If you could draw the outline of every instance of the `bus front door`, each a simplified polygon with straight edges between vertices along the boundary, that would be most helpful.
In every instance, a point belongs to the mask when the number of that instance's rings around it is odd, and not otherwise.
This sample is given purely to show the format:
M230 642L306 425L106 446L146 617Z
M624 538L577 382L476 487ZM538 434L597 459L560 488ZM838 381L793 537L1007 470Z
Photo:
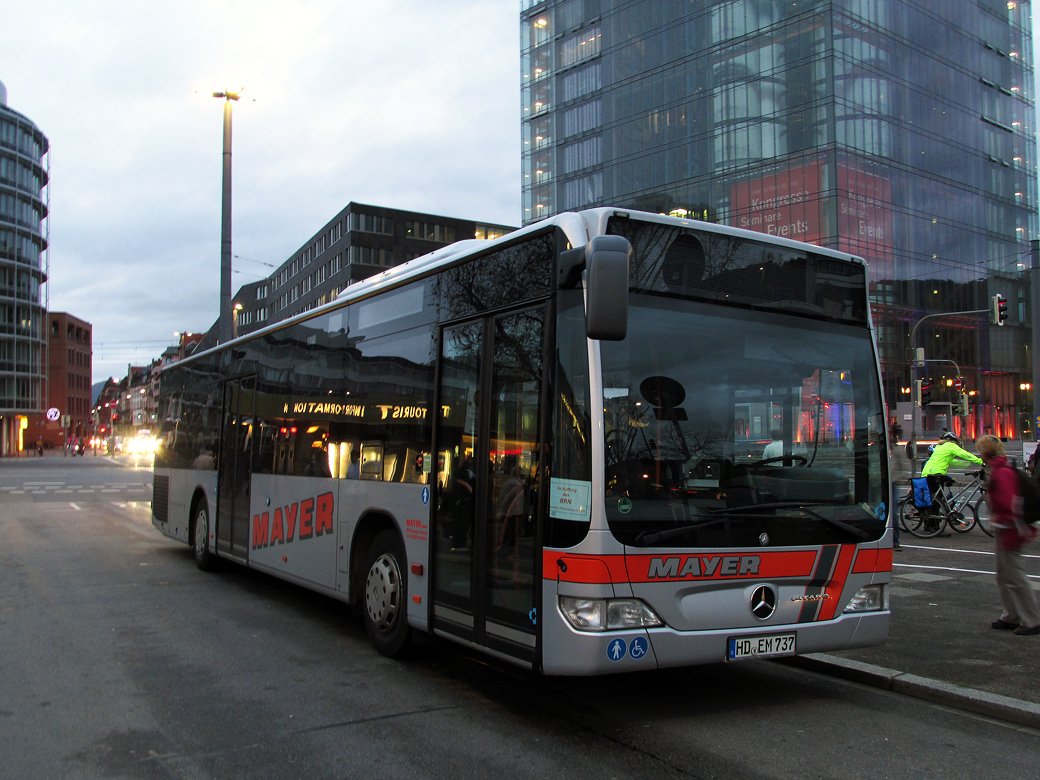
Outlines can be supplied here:
M246 377L226 382L224 389L224 410L218 469L217 519L216 526L217 548L219 554L246 561L248 554L250 479L251 481L254 419L253 413L255 377Z
M538 637L536 605L540 597L539 506L538 496L544 462L542 451L545 430L543 372L545 353L546 307L541 307L494 316L442 330L440 362L440 415L438 423L438 501L434 559L434 630L459 637L530 664L535 663Z

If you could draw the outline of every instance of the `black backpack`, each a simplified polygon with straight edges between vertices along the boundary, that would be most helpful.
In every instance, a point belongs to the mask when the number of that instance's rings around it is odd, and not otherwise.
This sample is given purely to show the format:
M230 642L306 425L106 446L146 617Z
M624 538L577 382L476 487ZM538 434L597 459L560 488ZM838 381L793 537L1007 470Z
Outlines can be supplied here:
M1024 470L1015 466L1013 469L1018 479L1018 487L1023 499L1023 520L1030 525L1040 525L1040 483Z

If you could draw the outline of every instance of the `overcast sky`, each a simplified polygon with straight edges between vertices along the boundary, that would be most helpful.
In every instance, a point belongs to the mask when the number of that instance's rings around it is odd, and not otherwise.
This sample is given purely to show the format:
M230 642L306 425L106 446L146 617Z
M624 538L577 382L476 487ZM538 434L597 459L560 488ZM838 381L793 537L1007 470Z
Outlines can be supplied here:
M210 97L213 91L245 89L233 113L233 292L279 265L350 201L513 225L520 223L519 3L514 0L309 0L186 0L168 5L132 0L36 0L6 4L3 13L0 78L7 89L7 106L31 119L50 140L50 310L68 312L93 324L93 381L126 376L127 364L145 364L174 342L174 331L204 331L216 320L219 295L222 101Z

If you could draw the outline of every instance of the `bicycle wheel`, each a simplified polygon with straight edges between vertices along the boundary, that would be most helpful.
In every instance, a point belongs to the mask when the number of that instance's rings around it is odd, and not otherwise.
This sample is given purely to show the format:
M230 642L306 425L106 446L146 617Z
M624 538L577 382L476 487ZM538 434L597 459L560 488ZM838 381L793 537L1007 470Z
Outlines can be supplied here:
M949 514L948 519L948 524L951 529L958 533L967 533L973 529L977 521L973 510L967 518L961 511L954 511Z
M907 521L903 514L909 514L904 512L904 506L908 501L912 501L912 493L898 502L897 511L898 520L901 530L909 532L907 525Z
M937 516L930 513L924 513L914 505L913 496L908 496L902 500L899 507L900 521L903 528L912 535L918 538L930 538L939 535L946 521L941 515Z
M984 496L980 496L972 508L975 516L977 525L988 535L992 537L994 534L990 522L990 516L989 509Z

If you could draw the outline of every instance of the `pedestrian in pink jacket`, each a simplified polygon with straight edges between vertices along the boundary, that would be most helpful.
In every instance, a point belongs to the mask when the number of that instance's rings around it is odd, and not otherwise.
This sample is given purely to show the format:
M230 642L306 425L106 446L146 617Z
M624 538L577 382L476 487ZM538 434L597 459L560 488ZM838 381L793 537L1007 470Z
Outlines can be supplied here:
M977 449L985 464L988 475L986 497L995 534L996 578L1003 609L1001 617L990 624L995 629L1013 630L1016 635L1040 635L1040 613L1035 594L1030 585L1024 563L1022 548L1034 535L1031 528L1022 520L1022 498L1016 473L1008 464L1002 441L993 436L984 436L976 442Z

